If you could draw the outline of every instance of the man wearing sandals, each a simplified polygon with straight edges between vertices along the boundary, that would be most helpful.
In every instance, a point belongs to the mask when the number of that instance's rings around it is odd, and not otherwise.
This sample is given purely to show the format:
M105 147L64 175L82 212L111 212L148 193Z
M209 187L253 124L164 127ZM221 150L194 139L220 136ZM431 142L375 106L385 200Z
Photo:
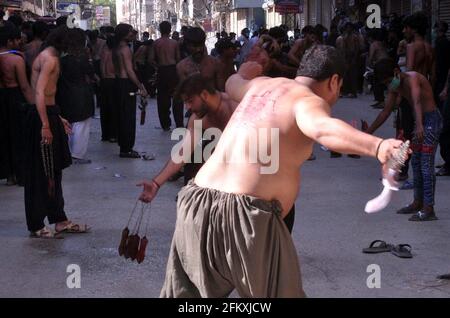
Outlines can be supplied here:
M67 134L71 132L69 123L61 117L59 108L55 103L55 98L57 83L60 71L59 57L64 48L63 44L66 40L67 30L66 26L61 26L50 33L46 41L45 48L36 58L32 66L31 82L36 105L30 109L27 115L25 128L26 148L24 181L25 191L25 209L28 228L32 237L45 238L58 238L61 232L81 233L88 231L86 226L73 223L67 217L64 211L64 201L61 184L62 176L62 170L71 165L71 155L69 150ZM55 232L45 226L44 221L47 216L49 224L55 224Z
M442 117L436 106L434 99L433 91L430 83L426 77L418 72L413 71L407 72L402 72L397 64L392 59L385 59L378 62L375 68L375 74L389 87L389 91L385 108L383 109L367 131L367 133L372 133L385 122L392 112L395 102L399 96L406 99L411 106L415 116L415 129L412 141L412 162L414 181L414 201L409 205L397 211L398 214L415 214L408 220L413 221L426 221L437 220L434 210L434 200L436 177L434 171L434 167L435 155L439 138L442 128Z

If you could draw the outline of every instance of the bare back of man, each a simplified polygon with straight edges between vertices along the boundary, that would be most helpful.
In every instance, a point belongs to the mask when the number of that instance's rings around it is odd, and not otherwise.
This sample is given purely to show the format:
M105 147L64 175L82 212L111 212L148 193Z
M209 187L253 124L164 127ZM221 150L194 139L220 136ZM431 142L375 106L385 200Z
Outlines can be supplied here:
M154 42L155 58L158 65L161 66L175 65L180 59L179 47L178 42L168 37L161 37Z
M38 55L43 42L39 39L36 39L25 45L25 56L26 62L29 67L31 67L34 61L34 60Z
M429 43L421 39L415 39L413 42L407 45L407 69L410 71L414 71L419 73L423 75L428 78L431 76L433 59L433 49Z
M419 95L418 97L420 102L421 108L422 113L431 112L436 110L436 105L434 101L433 91L430 83L424 75L419 72L404 72L404 79L406 85L402 85L399 89L399 94L403 97L407 99L410 105L415 105L415 97Z
M217 87L218 67L218 63L217 59L209 55L205 55L199 63L194 62L194 60L190 57L188 57L179 62L177 66L177 72L179 76L181 81L182 81L192 74L199 73L206 79L211 81L216 84L213 86Z
M108 48L104 48L104 50L102 51L100 67L102 78L114 79L115 77L115 71L113 62L112 57L112 51Z
M215 151L196 176L195 181L198 186L216 189L224 192L248 194L268 200L279 199L283 208L283 218L287 214L294 202L299 188L300 174L300 166L312 153L313 140L305 136L299 129L295 119L296 102L301 99L321 103L310 90L291 80L280 78L273 79L256 79L257 83L252 87L234 113L221 137ZM261 134L269 133L271 128L279 129L279 169L273 174L261 174L262 162L250 163L249 144L255 141L252 139L254 132ZM244 161L237 163L227 163L226 156L233 155L239 151L244 151ZM277 147L269 142L267 153L275 153Z

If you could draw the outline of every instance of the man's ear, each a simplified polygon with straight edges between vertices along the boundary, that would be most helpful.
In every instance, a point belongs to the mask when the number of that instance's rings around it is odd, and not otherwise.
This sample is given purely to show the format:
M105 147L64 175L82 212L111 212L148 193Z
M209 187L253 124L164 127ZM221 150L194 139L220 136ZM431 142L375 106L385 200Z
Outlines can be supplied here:
M209 95L209 94L206 90L202 90L201 94L200 92L200 97L205 101L208 99Z
M340 80L340 78L338 74L333 74L330 79L329 82L329 87L330 91L335 92L333 91L339 90Z

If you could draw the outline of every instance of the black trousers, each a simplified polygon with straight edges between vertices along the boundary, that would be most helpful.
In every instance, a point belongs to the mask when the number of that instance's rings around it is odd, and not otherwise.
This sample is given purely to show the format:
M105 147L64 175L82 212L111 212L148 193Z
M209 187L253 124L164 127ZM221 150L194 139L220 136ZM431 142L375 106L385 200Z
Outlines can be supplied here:
M386 88L386 86L382 83L380 79L375 76L374 75L373 82L373 89L374 99L378 102L384 102L385 99L384 92Z
M172 108L173 115L175 122L177 128L184 127L184 122L183 105L182 101L174 97L175 89L178 83L178 78L176 69L176 65L169 65L167 66L161 66L158 68L157 79L157 98L158 114L161 126L164 129L169 129L171 125L170 110Z
M115 79L110 78L106 78L101 80L100 87L100 114L101 120L102 140L117 139L118 137L118 111L117 104L115 100Z
M119 78L115 80L115 86L117 94L116 100L118 112L118 143L120 147L120 152L124 153L129 152L133 149L135 143L136 129L136 95L130 95L130 93L134 93L137 91L137 87L128 79Z
M441 156L445 163L445 165L449 170L450 168L450 96L449 94L446 103L444 103L443 108L443 129L441 133L439 143L440 141L440 152Z
M357 95L358 89L358 83L359 71L357 63L358 61L359 60L355 59L351 61L347 61L347 64L348 68L344 76L342 90L343 94L352 94Z
M24 193L26 217L28 230L34 232L43 228L46 216L50 224L66 221L67 219L64 209L64 202L61 181L62 183L62 170L70 165L71 161L71 157L68 145L68 141L61 121L59 117L59 110L57 106L48 106L47 111L50 128L54 138L52 143L53 153L54 182L55 186L54 196L49 195L48 179L45 174L40 145L41 143L41 122L38 114L36 110L30 110L27 114L25 134L26 142L26 153L24 175Z

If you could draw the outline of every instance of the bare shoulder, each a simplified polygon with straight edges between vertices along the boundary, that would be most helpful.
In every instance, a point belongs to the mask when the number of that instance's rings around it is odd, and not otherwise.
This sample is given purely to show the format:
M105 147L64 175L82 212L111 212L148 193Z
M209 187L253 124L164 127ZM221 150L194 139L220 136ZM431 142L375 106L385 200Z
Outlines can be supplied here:
M316 111L325 112L329 114L331 111L330 105L323 99L305 87L305 89L300 93L298 93L293 102L294 106L294 110L297 114L305 112Z

